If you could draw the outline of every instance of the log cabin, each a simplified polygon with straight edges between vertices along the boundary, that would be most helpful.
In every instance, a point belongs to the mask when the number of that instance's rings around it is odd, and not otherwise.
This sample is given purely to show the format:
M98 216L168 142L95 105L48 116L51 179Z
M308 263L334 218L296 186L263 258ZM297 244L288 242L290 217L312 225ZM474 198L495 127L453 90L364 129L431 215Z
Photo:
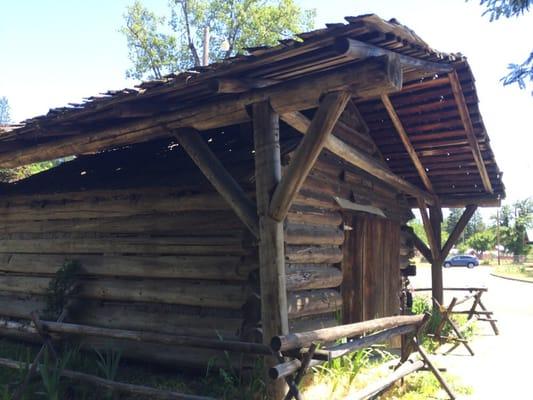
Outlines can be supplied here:
M48 284L65 261L77 261L81 267L76 298L81 300L68 317L69 322L98 327L265 343L274 335L399 314L400 270L407 266L415 245L432 264L433 296L442 302L441 264L478 206L497 206L506 193L480 113L473 75L465 56L438 52L397 20L385 21L374 15L364 15L280 42L278 46L249 49L249 53L119 91L112 91L29 120L0 134L0 168L10 168L46 160L63 159L57 167L16 182L2 184L0 198L0 308L3 319L29 319L31 311L43 310ZM218 351L87 336L90 347L111 343L127 356L172 364L200 367L221 355ZM440 240L443 207L465 207L464 214L446 244ZM420 209L429 247L406 227L414 209ZM0 335L29 339L36 335L0 325Z

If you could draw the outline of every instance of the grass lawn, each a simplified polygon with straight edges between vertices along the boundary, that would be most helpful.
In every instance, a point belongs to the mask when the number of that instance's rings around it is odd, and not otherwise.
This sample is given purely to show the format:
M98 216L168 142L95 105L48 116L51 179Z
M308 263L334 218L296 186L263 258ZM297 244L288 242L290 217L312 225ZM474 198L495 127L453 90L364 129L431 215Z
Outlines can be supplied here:
M520 265L512 264L507 265L503 265L494 267L494 273L504 277L515 278L533 282L533 265L529 264Z

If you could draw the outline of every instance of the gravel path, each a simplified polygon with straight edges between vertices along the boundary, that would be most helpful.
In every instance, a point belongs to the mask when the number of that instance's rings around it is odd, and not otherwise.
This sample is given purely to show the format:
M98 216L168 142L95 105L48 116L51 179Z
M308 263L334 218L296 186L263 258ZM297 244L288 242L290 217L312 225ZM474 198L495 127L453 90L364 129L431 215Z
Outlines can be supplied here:
M533 357L533 347L531 343L533 328L533 284L502 279L490 275L491 267L479 267L472 270L465 268L452 268L444 270L444 287L485 286L490 289L483 295L482 300L489 310L494 311L500 331L500 336L495 336L488 322L478 322L479 332L471 343L475 356L470 356L464 347L460 346L449 355L436 357L438 365L446 367L450 373L460 376L463 382L474 389L474 394L467 398L488 400L495 399L533 399L531 387L533 380L531 361ZM430 268L419 268L417 276L410 279L414 287L430 287ZM445 304L450 301L451 296L449 291L445 296Z

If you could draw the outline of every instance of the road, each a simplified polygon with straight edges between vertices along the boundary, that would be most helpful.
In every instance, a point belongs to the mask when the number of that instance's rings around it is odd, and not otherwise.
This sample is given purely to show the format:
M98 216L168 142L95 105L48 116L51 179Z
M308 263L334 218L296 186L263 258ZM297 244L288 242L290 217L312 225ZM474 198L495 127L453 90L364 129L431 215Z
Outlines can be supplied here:
M508 280L491 276L491 267L480 266L473 269L457 267L445 269L443 277L444 287L486 286L489 290L482 298L485 305L494 312L494 316L498 321L500 336L495 336L487 322L478 321L479 331L471 344L475 353L474 357L470 356L462 346L448 356L438 357L438 363L447 368L450 373L460 376L463 382L473 387L475 393L468 399L533 399L533 368L531 364L533 357L533 345L531 340L533 332L533 284ZM429 268L418 268L417 276L410 279L413 287L431 287L431 272ZM452 296L450 292L445 293L445 303L449 302Z

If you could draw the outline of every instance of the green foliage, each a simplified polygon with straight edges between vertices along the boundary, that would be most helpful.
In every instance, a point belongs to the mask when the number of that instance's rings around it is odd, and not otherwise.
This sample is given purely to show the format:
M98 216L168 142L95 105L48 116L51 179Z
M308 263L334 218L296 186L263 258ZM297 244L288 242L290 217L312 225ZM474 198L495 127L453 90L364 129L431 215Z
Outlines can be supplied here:
M151 12L137 0L132 6L128 7L125 16L125 25L121 30L127 38L130 59L133 65L127 72L127 76L139 79L146 78L160 78L166 74L201 65L200 50L203 46L205 28L209 29L209 61L221 60L243 52L246 48L264 45L275 45L279 39L295 36L293 34L312 28L315 14L314 10L303 10L297 5L295 0L170 0L170 18L160 17Z
M76 279L82 265L77 261L68 261L68 259L56 273L53 279L50 281L46 296L46 308L44 311L45 318L54 320L57 319L63 310L66 304L68 292L72 287Z
M530 10L530 6L533 4L533 0L480 0L480 4L486 7L483 15L489 15L491 22L497 20L501 17L509 18L522 16L523 15ZM526 79L533 83L533 50L523 63L512 63L508 65L509 73L501 79L504 85L508 85L516 83L522 89L526 89Z
M491 22L498 19L503 16L507 18L516 17L524 15L528 10L529 12L529 7L533 4L533 0L480 0L480 5L485 6L486 10L484 11L483 15L489 15Z
M69 362L72 355L72 351L66 351L59 359L52 361L46 348L43 359L43 363L39 370L46 395L48 400L60 400L64 399L65 385L62 384L61 375Z
M110 348L108 348L101 352L96 349L95 348L95 352L98 358L96 362L99 372L103 378L113 381L115 380L117 375L122 353L119 351L114 350ZM114 393L111 389L107 395L107 399L113 399Z
M388 399L417 400L449 398L444 394L445 397L441 397L442 390L438 381L431 372L418 372L418 373L408 375L404 381L404 385L396 387L392 390L379 398L386 400ZM474 392L471 387L461 383L458 378L444 372L444 378L451 387L454 393L461 395L470 395Z
M500 242L505 248L509 252L515 255L517 261L518 256L523 255L527 255L531 247L526 243L525 238L527 229L533 226L533 198L529 198L516 202L512 206L507 205L502 207L499 214L500 232Z
M133 5L127 8L127 13L124 15L125 25L120 31L126 36L130 59L133 63L133 67L126 72L127 77L132 77L140 80L144 74L150 71L152 78L160 79L164 74L173 71L177 62L177 46L176 39L171 35L160 32L164 27L165 23L165 19L157 16L142 5L140 1L135 1Z
M414 233L427 245L428 245L428 241L426 233L422 223L418 219L414 219L410 221L409 220L408 224L413 230Z
M358 373L364 368L368 366L372 352L371 347L366 349L361 349L348 355L331 360L325 364L314 367L314 372L326 378L332 382L331 393L336 392L341 381L341 379L335 379L338 377L344 376L348 377L348 384L350 387Z
M431 305L427 298L426 297L418 296L414 296L413 299L413 304L411 310L413 314L419 314L430 313L431 311Z
M494 247L496 240L496 236L492 230L485 230L485 231L474 233L468 240L467 244L472 248L478 252L482 253Z

